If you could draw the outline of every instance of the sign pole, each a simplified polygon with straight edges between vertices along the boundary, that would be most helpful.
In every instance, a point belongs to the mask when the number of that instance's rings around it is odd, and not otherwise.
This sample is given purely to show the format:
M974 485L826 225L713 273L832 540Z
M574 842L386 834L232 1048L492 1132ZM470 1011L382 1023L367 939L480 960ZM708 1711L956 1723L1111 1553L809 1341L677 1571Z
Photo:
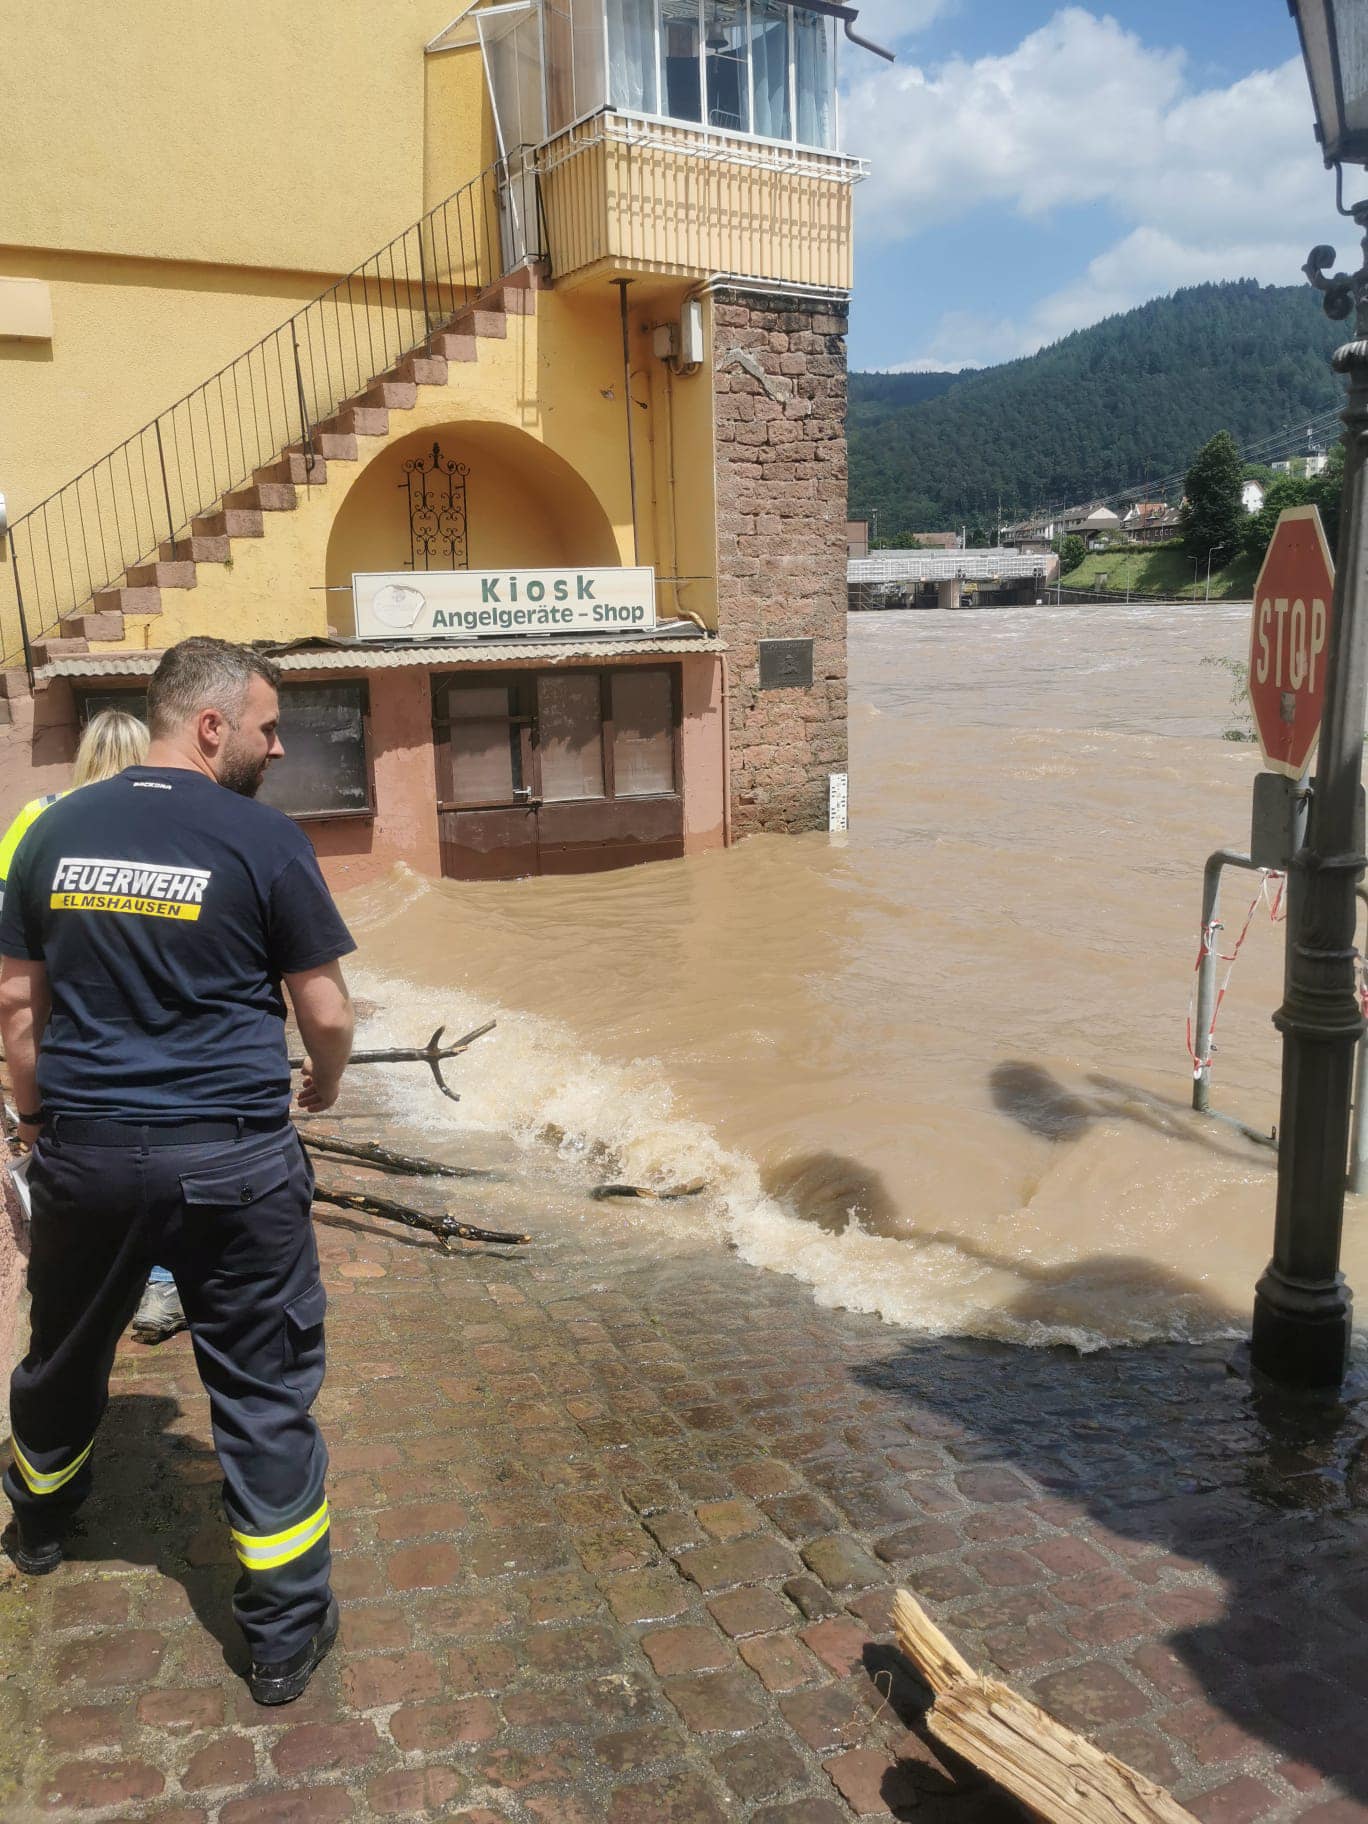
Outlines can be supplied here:
M1317 247L1307 264L1307 277L1326 293L1327 314L1343 320L1357 306L1356 339L1337 350L1332 365L1349 380L1340 532L1319 753L1307 843L1292 860L1297 887L1297 929L1291 933L1285 996L1275 1021L1284 1038L1276 1219L1273 1257L1256 1290L1250 1358L1252 1369L1281 1384L1305 1389L1338 1387L1347 1370L1353 1301L1339 1266L1355 1055L1364 1024L1355 988L1356 886L1365 866L1359 808L1368 678L1368 605L1362 600L1368 552L1365 458L1368 454L1368 266L1352 279L1323 277L1334 250ZM1368 209L1354 210L1360 230L1368 230Z

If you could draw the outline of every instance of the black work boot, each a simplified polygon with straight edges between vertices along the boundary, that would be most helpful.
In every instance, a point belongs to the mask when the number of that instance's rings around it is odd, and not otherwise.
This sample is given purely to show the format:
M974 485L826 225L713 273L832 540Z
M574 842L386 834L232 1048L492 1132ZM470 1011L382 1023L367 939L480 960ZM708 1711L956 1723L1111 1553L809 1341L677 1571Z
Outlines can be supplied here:
M46 1575L56 1570L63 1560L63 1545L60 1537L46 1530L40 1531L16 1518L12 1529L7 1533L5 1543L10 1556L21 1572L31 1576Z
M337 1637L340 1623L339 1609L336 1600L330 1597L326 1614L318 1631L305 1646L287 1660L273 1663L252 1662L248 1680L250 1693L257 1704L265 1706L281 1705L295 1700L304 1692L315 1669L327 1655Z

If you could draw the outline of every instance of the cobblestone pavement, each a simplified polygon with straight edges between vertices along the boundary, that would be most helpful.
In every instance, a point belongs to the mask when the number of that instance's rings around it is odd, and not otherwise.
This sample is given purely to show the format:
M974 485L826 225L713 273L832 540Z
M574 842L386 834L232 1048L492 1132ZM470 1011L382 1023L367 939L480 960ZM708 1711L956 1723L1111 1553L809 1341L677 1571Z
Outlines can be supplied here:
M1253 1397L1216 1350L1164 1348L1092 1356L918 1339L863 1318L819 1310L799 1283L751 1269L709 1243L669 1241L658 1209L647 1221L557 1222L518 1255L468 1249L448 1258L427 1241L340 1218L321 1222L332 1358L321 1412L332 1449L336 1588L345 1608L341 1643L297 1706L262 1712L247 1699L228 1604L232 1575L200 1390L187 1341L120 1351L92 1500L61 1572L0 1589L6 1677L0 1726L0 1814L279 1824L415 1815L484 1824L824 1824L890 1814L931 1824L1010 1824L1016 1810L969 1770L935 1751L920 1720L925 1696L889 1647L890 1593L901 1582L917 1592L966 1653L1171 1788L1205 1824L1368 1821L1364 1426L1354 1405L1299 1418Z

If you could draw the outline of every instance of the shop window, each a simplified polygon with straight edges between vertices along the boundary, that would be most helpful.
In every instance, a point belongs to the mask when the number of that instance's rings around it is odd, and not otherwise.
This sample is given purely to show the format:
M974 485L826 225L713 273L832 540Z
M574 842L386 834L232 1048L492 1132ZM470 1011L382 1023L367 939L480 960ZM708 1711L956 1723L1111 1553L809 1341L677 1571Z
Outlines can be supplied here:
M367 686L362 681L333 684L287 684L280 687L280 735L286 757L271 764L258 795L261 800L297 818L369 813L372 809L366 740Z
M509 686L452 684L446 689L446 707L451 765L451 805L472 807L511 803L521 782L515 707Z
M614 793L618 798L672 793L675 789L673 679L668 670L641 668L612 673L612 713Z
M78 720L82 730L97 715L108 709L120 710L146 721L146 694L145 690L78 690L77 701Z
M296 818L369 813L373 809L370 790L366 726L368 700L366 683L359 682L282 684L279 692L281 737L286 756L270 765L257 797ZM78 693L78 716L82 727L103 710L115 708L146 719L146 690L98 689Z
M601 684L597 673L542 674L536 679L542 798L547 802L601 798L605 795L603 757Z

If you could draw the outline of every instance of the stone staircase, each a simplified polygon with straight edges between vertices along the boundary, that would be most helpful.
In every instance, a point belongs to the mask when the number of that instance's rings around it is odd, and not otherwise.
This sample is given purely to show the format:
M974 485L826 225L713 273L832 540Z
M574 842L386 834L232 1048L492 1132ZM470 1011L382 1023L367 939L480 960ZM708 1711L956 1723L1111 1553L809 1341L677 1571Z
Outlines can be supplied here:
M254 470L251 483L227 491L212 509L191 519L188 535L159 543L156 559L129 565L120 583L95 592L88 607L59 622L59 635L35 640L32 649L34 665L90 651L89 642L124 639L130 620L142 624L162 614L162 591L194 589L200 564L230 564L234 540L266 537L270 516L295 510L300 488L326 485L329 463L360 461L363 441L381 439L391 434L393 414L413 410L420 388L448 386L453 364L477 361L481 340L506 338L508 316L534 314L541 281L538 270L528 265L488 289L420 347L371 380L364 390L343 402L334 415L312 427L311 451L299 442L286 446L274 460ZM0 671L0 726L14 722L16 702L30 694L24 670Z

